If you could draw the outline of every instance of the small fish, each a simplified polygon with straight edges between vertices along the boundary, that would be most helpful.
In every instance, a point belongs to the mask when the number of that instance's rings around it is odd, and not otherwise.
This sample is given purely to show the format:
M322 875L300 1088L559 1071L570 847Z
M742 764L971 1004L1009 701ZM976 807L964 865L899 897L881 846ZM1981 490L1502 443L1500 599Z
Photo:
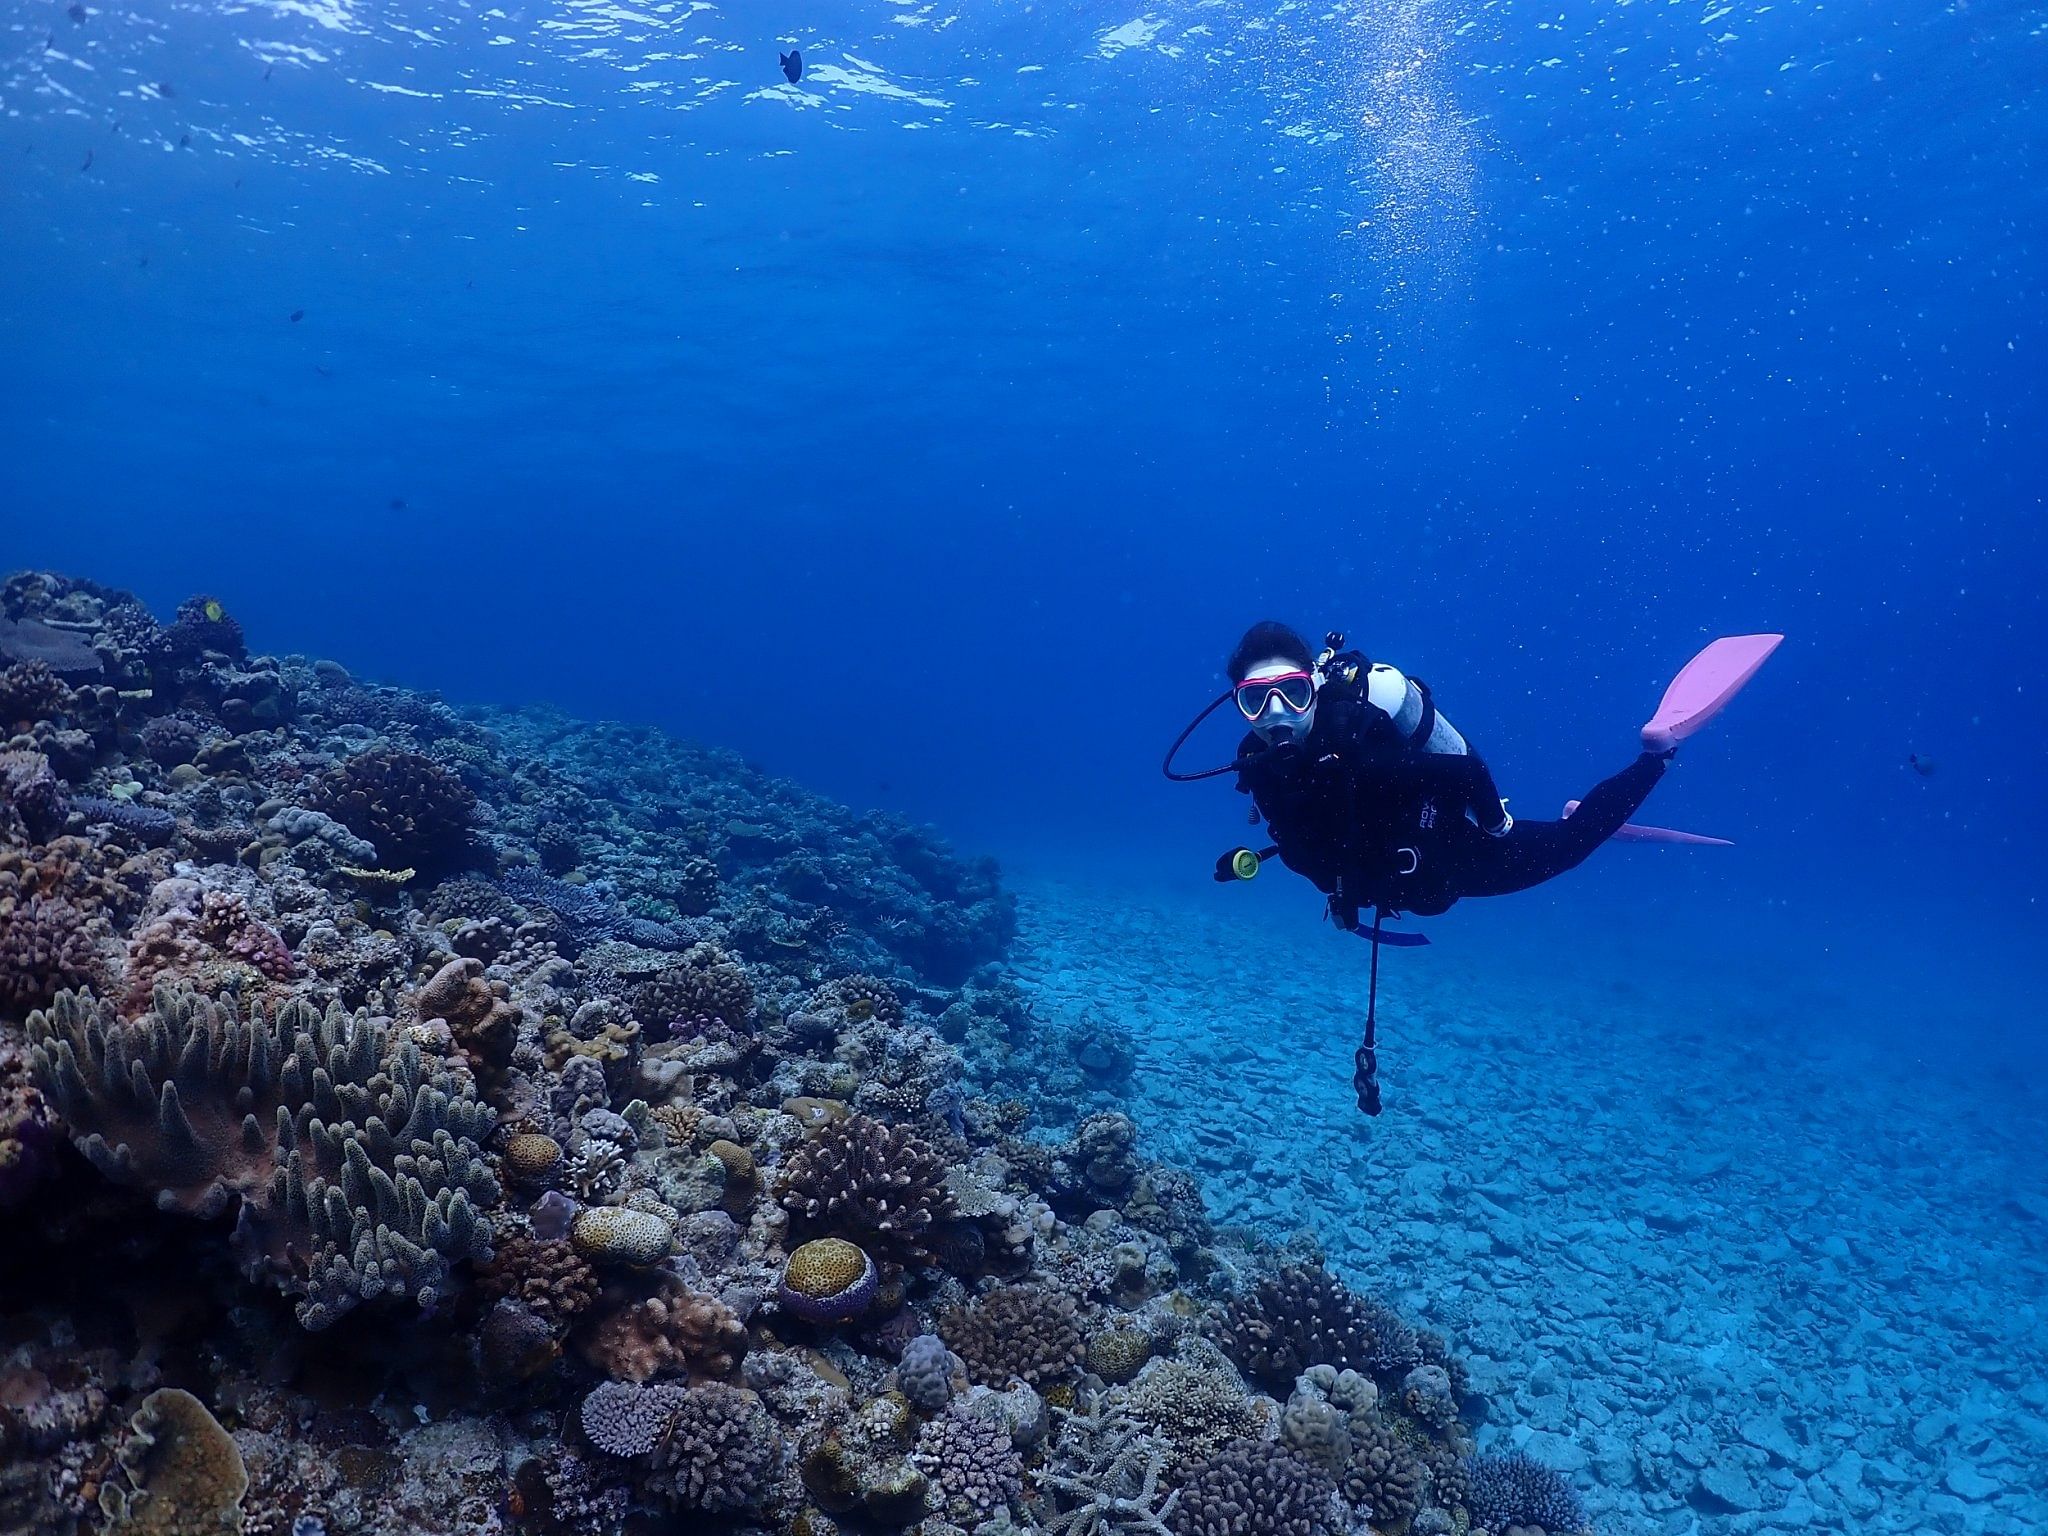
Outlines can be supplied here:
M1922 777L1929 777L1936 771L1937 765L1933 759L1917 753L1909 753L1906 764Z
M179 144L179 148L189 148L191 144L191 137L189 133L185 133L180 135Z
M324 378L332 378L332 371L324 365L317 363L313 365L315 370L318 375Z
M160 97L166 99L175 98L176 92L169 82L157 82L153 88Z
M290 313L288 318L291 323L298 323L304 318L305 312L303 309L296 309Z
M80 168L81 173L91 170L94 161L94 151L89 149Z
M388 504L390 511L403 511L407 509L407 503L405 499L400 497L392 497Z
M86 7L79 3L73 3L67 7L66 14L73 23L81 25L87 21L89 13Z
M793 84L801 80L803 72L803 63L800 51L793 48L789 53L779 55L781 68L788 81Z
M272 77L274 66L273 64L267 64L262 79L268 82Z

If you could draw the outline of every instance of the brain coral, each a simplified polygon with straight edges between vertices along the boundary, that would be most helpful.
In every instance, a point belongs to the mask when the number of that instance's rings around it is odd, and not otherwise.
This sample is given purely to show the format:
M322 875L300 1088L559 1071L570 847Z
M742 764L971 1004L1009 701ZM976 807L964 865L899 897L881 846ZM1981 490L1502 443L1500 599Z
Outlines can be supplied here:
M252 1005L247 1018L190 992L163 987L142 1019L126 1023L87 994L66 993L28 1019L33 1074L94 1166L115 1182L155 1191L158 1208L211 1218L241 1203L235 1242L251 1275L266 1273L290 1296L304 1327L322 1329L363 1300L394 1294L430 1306L450 1292L454 1262L489 1256L489 1227L479 1212L497 1203L498 1189L480 1150L495 1113L475 1100L473 1086L423 1059L416 1044L398 1041L387 1021L291 1000L271 1015Z
M790 1255L777 1289L778 1298L787 1311L806 1322L827 1325L850 1322L864 1315L873 1301L877 1287L877 1272L873 1260L857 1245L838 1238L822 1238L801 1245Z
M1016 1378L1036 1385L1062 1379L1077 1372L1085 1352L1085 1339L1075 1319L1076 1306L1073 1297L1036 1286L1016 1285L993 1290L964 1307L950 1308L940 1319L940 1335L961 1358L973 1379L1001 1387Z
M474 794L455 774L420 753L378 747L357 755L325 771L311 788L310 807L328 815L374 845L385 868L411 867L427 873L463 867L475 858L470 832L477 808Z
M946 1165L937 1152L907 1128L886 1126L868 1117L856 1115L821 1128L811 1140L792 1150L783 1163L779 1194L782 1205L808 1230L855 1239L887 1256L908 1259L928 1256L930 1227L955 1215L952 1198L945 1185Z
M1238 1439L1188 1469L1179 1502L1166 1521L1173 1536L1321 1536L1332 1528L1331 1507L1333 1488L1325 1476L1275 1442Z

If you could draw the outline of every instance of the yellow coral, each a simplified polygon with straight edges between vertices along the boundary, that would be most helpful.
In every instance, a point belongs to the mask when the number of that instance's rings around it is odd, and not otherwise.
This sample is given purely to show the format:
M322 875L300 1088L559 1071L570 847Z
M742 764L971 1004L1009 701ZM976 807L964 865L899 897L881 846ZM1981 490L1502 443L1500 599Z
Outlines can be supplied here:
M504 1146L503 1161L505 1169L516 1177L526 1180L537 1180L545 1177L560 1164L564 1150L553 1138L539 1133L523 1133L510 1138Z
M861 1281L869 1271L870 1262L864 1251L855 1244L838 1238L821 1238L801 1245L790 1257L783 1281L790 1289L808 1297L821 1300L837 1296Z

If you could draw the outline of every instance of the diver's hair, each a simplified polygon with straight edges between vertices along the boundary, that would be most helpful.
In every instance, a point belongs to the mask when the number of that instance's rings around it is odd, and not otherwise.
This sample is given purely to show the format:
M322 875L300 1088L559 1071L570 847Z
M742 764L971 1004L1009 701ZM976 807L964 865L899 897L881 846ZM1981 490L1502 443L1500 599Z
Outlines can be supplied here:
M1313 654L1304 638L1288 625L1267 619L1254 625L1245 633L1226 661L1226 673L1233 684L1242 682L1251 668L1259 662L1274 659L1287 659L1306 672L1313 665Z

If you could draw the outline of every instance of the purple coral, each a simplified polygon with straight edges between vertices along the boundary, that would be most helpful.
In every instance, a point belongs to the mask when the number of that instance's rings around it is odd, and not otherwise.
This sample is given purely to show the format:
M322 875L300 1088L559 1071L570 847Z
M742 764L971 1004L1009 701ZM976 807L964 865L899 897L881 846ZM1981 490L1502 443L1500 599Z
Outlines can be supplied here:
M970 1525L1005 1508L1022 1493L1022 1463L1005 1424L957 1404L922 1427L911 1461L924 1473L937 1494L942 1511L963 1513Z
M651 1454L667 1433L672 1420L686 1395L686 1389L673 1385L650 1385L606 1380L585 1396L580 1411L580 1425L592 1445L608 1456L630 1458Z
M714 1383L684 1391L671 1419L667 1435L653 1450L657 1474L650 1486L658 1496L680 1508L714 1513L737 1511L755 1506L762 1499L781 1454L781 1443L773 1423L758 1397L750 1391Z

